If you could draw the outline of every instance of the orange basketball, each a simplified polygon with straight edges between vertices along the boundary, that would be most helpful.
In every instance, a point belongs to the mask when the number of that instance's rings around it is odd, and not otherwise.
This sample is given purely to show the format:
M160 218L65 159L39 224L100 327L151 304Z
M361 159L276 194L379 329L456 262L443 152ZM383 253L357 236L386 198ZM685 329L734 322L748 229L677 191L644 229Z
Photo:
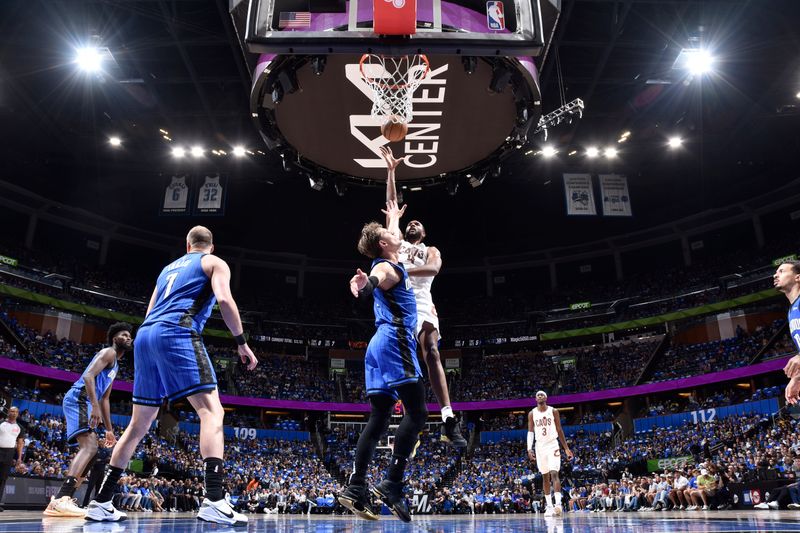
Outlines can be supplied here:
M405 137L408 131L408 126L404 123L396 123L390 120L389 119L381 128L382 135L391 142L395 142L402 141Z

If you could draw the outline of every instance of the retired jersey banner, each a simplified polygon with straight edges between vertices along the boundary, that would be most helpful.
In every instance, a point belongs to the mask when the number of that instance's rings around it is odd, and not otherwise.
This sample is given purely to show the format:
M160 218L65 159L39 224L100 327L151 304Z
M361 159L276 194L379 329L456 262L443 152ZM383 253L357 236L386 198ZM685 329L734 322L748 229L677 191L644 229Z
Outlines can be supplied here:
M627 181L627 177L614 174L600 174L599 176L603 210L603 216L632 216L632 213Z
M568 216L569 215L597 215L596 210L591 177L591 174L567 174L563 175Z
M170 215L188 215L190 212L190 178L187 176L171 176L164 181L166 181L162 198L160 213Z
M225 198L227 191L227 180L218 174L213 176L205 176L197 180L198 185L194 213L196 215L223 215L225 207Z

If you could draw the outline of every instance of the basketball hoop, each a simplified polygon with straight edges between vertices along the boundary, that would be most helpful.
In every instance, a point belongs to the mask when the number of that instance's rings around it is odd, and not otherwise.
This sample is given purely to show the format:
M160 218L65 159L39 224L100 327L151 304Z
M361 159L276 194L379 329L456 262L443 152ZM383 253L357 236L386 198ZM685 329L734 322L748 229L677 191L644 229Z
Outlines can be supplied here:
M382 125L390 122L407 124L413 120L412 96L415 90L427 76L430 70L430 66L427 56L418 54L397 56L389 56L373 54L364 54L360 61L360 73L365 82L369 85L373 92L374 98L371 115L379 119Z

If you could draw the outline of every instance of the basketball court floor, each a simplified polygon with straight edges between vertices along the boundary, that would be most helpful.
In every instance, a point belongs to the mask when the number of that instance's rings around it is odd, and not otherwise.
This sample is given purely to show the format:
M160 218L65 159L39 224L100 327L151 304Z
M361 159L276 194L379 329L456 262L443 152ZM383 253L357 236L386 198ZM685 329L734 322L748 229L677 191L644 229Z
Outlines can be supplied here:
M800 513L789 511L738 511L670 513L568 514L561 518L545 518L540 515L482 515L473 517L468 515L415 517L413 523L405 524L389 515L376 522L368 522L349 516L251 515L247 527L230 527L200 522L190 513L149 514L131 513L128 520L120 523L90 523L80 519L43 519L38 511L7 511L0 515L0 533L20 532L75 533L80 532L205 533L273 531L284 533L340 533L426 531L438 533L519 532L539 531L548 533L601 532L608 533L633 531L637 533L696 532L710 533L717 532L793 531L800 532Z

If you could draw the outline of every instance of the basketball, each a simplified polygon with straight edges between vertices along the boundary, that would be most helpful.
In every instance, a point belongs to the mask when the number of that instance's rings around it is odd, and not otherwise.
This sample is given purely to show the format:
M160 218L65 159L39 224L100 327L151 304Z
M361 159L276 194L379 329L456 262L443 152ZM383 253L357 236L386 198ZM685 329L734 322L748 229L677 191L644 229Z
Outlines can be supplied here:
M391 142L395 142L402 141L405 137L408 131L408 124L400 122L398 123L388 120L381 128L382 135Z

